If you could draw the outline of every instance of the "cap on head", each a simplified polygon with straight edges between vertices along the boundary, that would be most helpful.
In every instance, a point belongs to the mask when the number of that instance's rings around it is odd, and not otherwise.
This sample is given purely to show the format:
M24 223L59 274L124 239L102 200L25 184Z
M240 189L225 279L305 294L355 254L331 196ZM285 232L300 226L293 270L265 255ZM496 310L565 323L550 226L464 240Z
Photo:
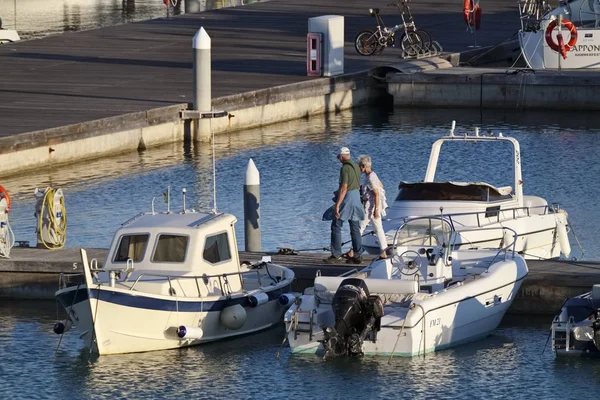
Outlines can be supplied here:
M350 152L349 148L345 147L341 147L338 153L338 156L343 155L350 155Z

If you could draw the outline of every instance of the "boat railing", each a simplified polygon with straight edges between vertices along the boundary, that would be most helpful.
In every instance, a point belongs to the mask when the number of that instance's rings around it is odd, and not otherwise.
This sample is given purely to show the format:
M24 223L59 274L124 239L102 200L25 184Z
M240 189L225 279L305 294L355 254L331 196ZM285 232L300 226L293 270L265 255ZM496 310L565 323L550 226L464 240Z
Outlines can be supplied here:
M546 0L518 0L518 5L521 22L521 28L523 32L532 31L538 31L540 28L540 21L553 9Z
M504 260L506 260L509 253L512 253L512 258L516 257L515 256L516 250L516 243L518 238L518 234L514 229L507 227L492 227L488 228L469 229L460 232L478 232L486 230L502 230L503 234L503 241L502 245L492 259L489 265L492 265L498 258L503 252L504 256ZM457 245L458 235L453 235L450 249L452 249ZM504 234L509 231L512 232L512 242L507 244L508 240L507 235ZM464 245L464 243L460 243L459 246Z
M490 219L495 217L497 223L512 219L513 220L526 215L528 218L532 213L532 211L541 211L539 212L535 212L536 215L546 215L551 213L555 213L560 209L560 205L556 204L548 204L544 205L528 207L528 206L503 209L499 209L476 211L461 213L454 213L446 214L442 213L439 215L448 219L454 231L456 222L458 225L458 218L476 216L478 229L485 225L482 224L482 218ZM392 218L382 220L387 222L394 221L399 221L403 224L416 217L406 216L408 217ZM508 218L506 216L508 212ZM517 213L522 212L522 214Z
M174 287L175 282L187 280L194 280L198 291L198 297L202 297L200 281L206 286L211 279L218 279L219 286L220 290L223 295L230 296L236 292L231 287L229 280L232 277L238 276L240 279L242 291L245 291L243 276L252 275L256 275L258 284L262 289L263 285L260 269L256 268L251 270L209 275L205 274L201 275L186 276L176 275L169 275L154 273L140 273L128 290L133 291L138 283L144 278L157 279L162 279L167 281L169 285L169 295L176 296L176 291ZM121 274L126 270L107 270L98 268L93 270L93 278L98 280L98 273L103 272L116 275L120 282L128 282L130 273L121 279ZM68 282L72 277L84 275L82 273L61 273L59 280L59 287L64 288L68 287ZM274 283L280 282L274 278L268 270L267 262L264 264L268 275Z

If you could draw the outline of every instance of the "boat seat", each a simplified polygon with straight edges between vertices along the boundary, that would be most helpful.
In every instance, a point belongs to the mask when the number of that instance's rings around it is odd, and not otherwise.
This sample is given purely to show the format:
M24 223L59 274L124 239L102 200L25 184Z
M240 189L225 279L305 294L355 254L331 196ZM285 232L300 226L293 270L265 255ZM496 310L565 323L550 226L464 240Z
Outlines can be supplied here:
M417 280L389 279L365 278L363 280L367 286L370 294L402 294L419 293L419 286ZM319 276L315 278L314 285L315 291L323 291L336 292L342 281L349 277L335 277Z

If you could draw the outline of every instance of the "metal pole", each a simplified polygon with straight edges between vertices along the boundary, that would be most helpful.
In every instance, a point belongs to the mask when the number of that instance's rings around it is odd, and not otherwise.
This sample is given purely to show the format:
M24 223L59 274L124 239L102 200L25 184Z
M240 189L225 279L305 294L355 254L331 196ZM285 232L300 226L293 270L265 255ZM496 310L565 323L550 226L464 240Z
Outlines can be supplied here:
M194 64L194 78L193 76L194 94L193 103L194 109L200 112L212 112L211 77L211 39L202 26L198 31L193 40ZM196 129L194 133L194 141L207 142L211 140L211 123L209 118L203 119L201 118L197 120Z
M246 171L244 189L244 217L245 239L245 251L252 252L261 252L260 219L260 178L259 173L252 159L250 159Z
M561 30L562 20L563 18L562 14L559 14L558 19L558 35L563 35L561 34ZM558 68L559 74L561 71L561 58L562 56L560 51L560 47L559 45L558 58Z

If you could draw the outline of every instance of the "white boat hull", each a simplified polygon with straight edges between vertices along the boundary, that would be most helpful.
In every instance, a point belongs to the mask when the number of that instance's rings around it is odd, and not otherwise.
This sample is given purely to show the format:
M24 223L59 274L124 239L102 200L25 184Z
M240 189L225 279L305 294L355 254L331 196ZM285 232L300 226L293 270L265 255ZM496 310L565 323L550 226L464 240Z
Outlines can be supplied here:
M600 68L600 29L590 28L578 28L578 39L576 44L567 54L567 59L560 59L560 67L563 69L595 69ZM544 30L539 30L535 32L519 32L519 40L523 56L528 66L533 69L558 69L559 65L559 54L551 49L546 42L544 35ZM556 43L556 32L552 34ZM566 33L566 40L568 41L568 33Z
M375 341L366 339L362 348L364 355L388 356L392 355L409 357L440 350L479 339L491 334L498 326L511 304L528 272L525 262L506 261L493 266L479 278L471 282L444 290L434 296L421 300L414 300L416 306L409 311L406 307L385 307L385 314L381 319L381 329L377 334ZM315 307L317 312L313 316L312 335L310 331L310 322L307 314L298 314L298 325L295 324L294 315L299 306L295 305L287 311L285 319L290 346L293 353L310 353L317 354L323 351L323 347L319 341L323 339L322 326L331 326L335 324L334 316L331 304L320 303L317 307L313 295L303 295L300 307L305 310Z
M246 334L269 328L279 323L286 309L278 304L278 298L281 293L280 289L271 291L268 302L254 308L247 304L247 297L229 300L225 298L198 301L167 299L163 296L152 296L106 287L91 290L91 296L88 298L86 286L78 288L72 287L57 292L57 297L72 319L86 346L101 355L141 352L185 347ZM227 329L220 321L221 309L235 303L242 304L247 316L246 321L242 327L236 330ZM198 327L202 328L202 337L180 339L177 335L178 326ZM73 297L77 291L77 298L73 303Z
M394 235L402 219L409 216L426 215L433 215L440 207L444 207L444 213L463 213L467 210L480 213L451 217L456 231L456 249L466 248L499 249L503 243L502 229L490 229L472 230L476 227L481 228L508 228L514 230L518 236L514 249L528 259L548 259L559 258L561 253L570 254L570 247L566 249L562 247L557 227L559 224L564 226L568 225L566 213L540 213L528 212L524 209L517 211L500 211L499 217L485 218L485 211L489 204L485 204L479 207L473 204L467 204L463 207L452 208L442 202L434 202L427 205L414 205L418 202L404 202L404 205L391 207L386 218L390 220L383 223L389 246L393 244ZM363 246L370 254L380 254L380 245L375 235L365 235L363 239ZM569 238L565 238L567 244Z

